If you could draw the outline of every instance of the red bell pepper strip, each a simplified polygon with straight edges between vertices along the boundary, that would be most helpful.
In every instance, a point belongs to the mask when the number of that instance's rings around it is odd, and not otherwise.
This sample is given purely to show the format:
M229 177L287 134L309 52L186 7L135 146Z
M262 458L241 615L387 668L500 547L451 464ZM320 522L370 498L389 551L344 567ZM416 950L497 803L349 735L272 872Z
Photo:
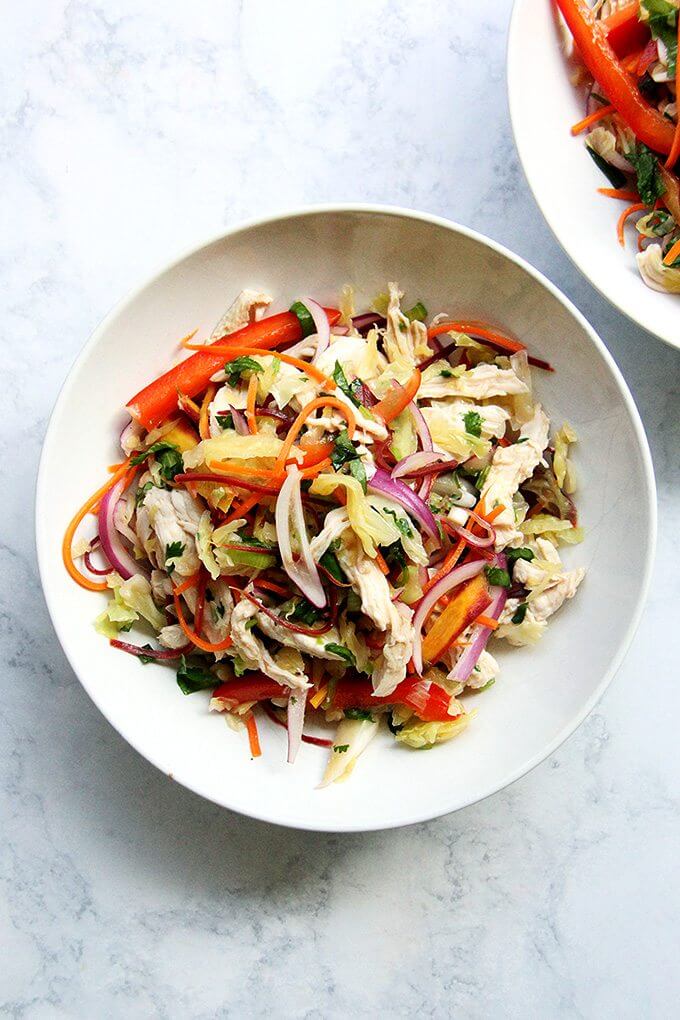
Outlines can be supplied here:
M355 708L370 710L379 705L403 705L412 709L422 721L450 721L456 717L449 714L450 695L435 683L429 685L419 677L408 677L400 683L392 694L378 697L374 695L370 680L357 676L345 676L337 684L331 700L332 707L340 710ZM274 698L288 698L290 689L270 679L260 672L254 672L243 677L223 683L213 691L212 698L224 702L224 708L228 710L247 702L270 700Z
M302 338L302 329L298 318L293 312L283 312L262 319L216 341L221 347L220 353L199 352L179 364L152 382L133 397L127 404L127 409L133 418L147 430L153 429L177 408L178 391L189 397L194 397L206 387L212 375L222 368L225 362L224 345L246 346L269 350L287 343L294 343ZM336 325L341 313L334 309L325 309L331 325Z
M608 40L604 26L593 18L591 10L583 0L557 0L558 5L573 36L575 44L586 66L595 80L599 83L606 97L639 140L657 152L667 154L671 151L675 132L672 124L642 98L633 79L626 73Z
M620 8L608 17L602 20L608 41L615 53L620 57L625 57L642 48L649 37L649 29L645 22L641 21L639 17L640 4L638 0L632 0L632 2Z
M479 574L462 586L458 592L447 605L423 639L422 648L423 660L432 663L437 662L446 651L467 627L490 605L492 600L484 574Z
M421 378L420 370L416 368L411 376L403 386L395 382L384 398L374 405L371 409L371 413L380 418L387 424L399 415L415 397L420 386Z

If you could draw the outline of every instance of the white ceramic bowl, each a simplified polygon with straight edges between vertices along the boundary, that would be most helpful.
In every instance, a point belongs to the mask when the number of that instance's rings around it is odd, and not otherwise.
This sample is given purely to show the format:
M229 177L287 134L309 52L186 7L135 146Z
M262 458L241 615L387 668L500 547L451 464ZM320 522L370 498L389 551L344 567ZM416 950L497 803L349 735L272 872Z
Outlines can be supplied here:
M71 372L55 407L44 445L37 490L37 541L41 577L53 623L70 663L90 696L116 729L154 765L204 797L253 817L302 828L343 831L391 827L434 817L476 801L512 782L552 752L584 719L611 680L635 631L648 583L655 536L655 493L648 447L634 403L609 353L576 309L533 269L493 242L449 222L403 210L375 207L310 209L237 228L176 261L122 303L94 333ZM533 649L500 651L501 677L493 688L469 701L480 709L468 731L452 742L424 753L398 746L386 732L366 751L349 782L317 791L327 752L304 744L295 767L284 764L284 732L262 720L263 757L251 761L244 736L230 731L221 717L208 713L208 694L181 695L170 669L146 665L109 647L91 626L106 597L81 590L67 576L59 556L63 532L74 511L103 480L104 466L118 457L117 438L124 419L121 409L132 393L167 367L176 352L176 339L198 326L204 336L241 286L259 286L273 294L280 309L304 293L331 303L345 281L356 286L360 309L390 280L400 280L410 302L422 299L431 312L443 309L466 318L483 318L512 331L557 368L556 374L537 373L538 393L557 424L567 417L579 432L580 513L588 533L584 545L566 550L567 561L585 564L589 573L576 598L557 615L541 643Z
M507 66L508 97L515 140L526 178L540 209L560 244L585 277L616 307L634 321L675 348L680 346L680 296L653 291L642 282L635 261L636 248L629 229L625 251L619 246L616 235L616 222L626 203L605 198L596 189L610 184L585 151L583 136L572 137L570 127L585 116L583 93L569 82L569 66L561 50L554 9L550 0L516 0L510 23Z

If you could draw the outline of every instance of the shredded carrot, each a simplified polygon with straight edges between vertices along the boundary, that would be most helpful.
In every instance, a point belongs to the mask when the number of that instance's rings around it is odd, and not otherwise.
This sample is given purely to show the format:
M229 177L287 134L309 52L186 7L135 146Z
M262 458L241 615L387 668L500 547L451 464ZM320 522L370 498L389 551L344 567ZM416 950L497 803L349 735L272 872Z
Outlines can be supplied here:
M199 648L207 652L217 652L225 650L232 646L233 641L230 635L221 642L213 643L204 640L189 626L184 616L182 609L179 595L174 593L173 598L178 621L182 629L189 640Z
M432 339L446 332L456 332L473 334L487 340L503 350L515 353L527 349L524 344L516 340L506 337L494 330L489 329L487 325L481 322L473 320L453 321L442 322L428 329L428 337Z
M260 502L262 498L262 494L258 493L254 493L243 501L241 504L232 509L222 524L226 524L245 516L252 508Z
M177 398L177 403L179 410L188 415L195 424L198 424L200 420L200 408L190 397L178 391Z
M277 472L269 468L264 468L256 466L249 462L247 468L237 462L230 460L222 461L209 461L207 465L210 470L224 474L253 480L253 477L262 477L269 480L282 482L284 476L281 472ZM216 483L222 482L221 478L215 478Z
M109 473L113 473L119 470L123 466L127 464L127 460L122 462L120 462L108 465L107 470Z
M179 346L180 346L186 349L190 349L190 342L194 337L198 331L198 327L184 337L179 341Z
M571 134L575 136L579 134L584 130L600 120L616 112L615 107L610 104L597 110L572 126L571 129Z
M475 619L474 623L488 628L492 630L496 630L499 626L499 621L493 618L487 616L483 614L481 614Z
M195 586L198 582L200 571L197 571L196 573L190 576L177 586L173 587L173 594L178 595Z
M680 113L676 113L676 122L675 133L671 150L666 161L665 166L666 170L671 170L680 156ZM676 100L680 93L680 61L676 61L676 75L675 79L676 93ZM680 47L680 15L678 15L678 23L677 27L678 35L678 43Z
M625 247L624 227L628 217L634 213L645 210L646 206L642 203L634 203L625 209L619 218L617 225L617 236L621 246Z
M611 188L598 188L598 193L599 193L606 197L622 200L630 202L635 202L639 200L639 196L637 192L631 190Z
M200 409L199 424L199 434L202 440L210 438L209 419L209 406L214 398L217 388L216 384L211 383L206 390Z
M281 474L294 442L306 420L312 412L320 408L329 406L333 407L341 413L347 422L349 438L352 438L356 429L356 418L352 409L346 404L337 398L329 396L322 396L311 401L303 407L298 416L291 426L276 461L274 468L274 473Z
M317 690L309 699L310 703L316 710L326 697L328 690L328 685L325 684Z
M255 406L258 384L257 375L254 371L249 380L248 385L246 411L246 417L249 431L252 435L257 434L257 425L255 413Z
M286 596L289 595L289 591L282 586L270 581L258 577L256 582L258 587L271 591L282 596Z
M502 504L500 504L487 513L480 513L480 516L483 516L487 523L491 523L507 508Z
M320 473L332 467L332 462L330 457L308 467L300 467L300 477L303 479L308 479L316 477Z
M252 757L255 758L261 756L261 751L257 726L254 714L251 712L247 715L246 724L248 735L250 751Z
M390 569L380 551L376 547L376 556L375 561L380 570L383 575L389 575Z
M214 344L209 346L210 354L224 355L232 359L241 356L251 356L265 357L270 356L278 358L285 363L297 368L328 389L333 390L336 386L335 381L327 376L313 365L298 358L279 352L270 352L259 348L236 345L232 346L222 346ZM197 345L187 344L188 349L201 351L205 349L205 345Z
M72 546L75 533L79 525L87 514L94 511L107 491L126 475L129 469L129 459L121 464L104 485L91 496L87 500L74 516L66 529L62 544L62 556L65 567L72 578L82 587L92 591L106 591L109 586L104 582L95 582L88 578L78 569L73 561ZM130 476L130 481L135 472L133 471Z
M453 548L448 553L442 565L435 575L423 586L423 594L425 594L448 573L454 567L464 550L466 543L462 537Z
M663 265L670 266L680 255L680 238L672 246L666 254L663 260Z
M645 50L639 50L634 52L628 57L627 57L623 63L624 69L630 73L638 73L638 64L642 55Z

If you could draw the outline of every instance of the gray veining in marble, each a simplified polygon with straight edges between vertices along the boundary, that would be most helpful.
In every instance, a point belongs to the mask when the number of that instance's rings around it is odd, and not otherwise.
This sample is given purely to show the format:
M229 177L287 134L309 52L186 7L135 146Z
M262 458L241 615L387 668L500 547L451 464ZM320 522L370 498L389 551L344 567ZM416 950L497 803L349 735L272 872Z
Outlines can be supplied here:
M23 1018L449 1016L480 1018L665 1018L677 1013L680 994L677 858L680 824L678 805L680 478L679 356L623 319L590 288L556 246L526 188L513 147L505 100L504 53L509 1L475 5L463 0L287 0L167 0L25 0L5 6L2 31L1 162L3 398L0 404L2 692L0 699L0 1005L4 1015ZM170 255L237 220L312 201L359 200L404 204L460 220L509 245L544 271L573 299L604 337L631 386L649 433L659 486L661 535L651 597L628 660L599 708L555 756L509 790L456 815L403 831L341 837L284 831L231 815L180 789L135 754L94 709L61 654L39 591L31 525L35 470L50 409L76 352L111 304Z

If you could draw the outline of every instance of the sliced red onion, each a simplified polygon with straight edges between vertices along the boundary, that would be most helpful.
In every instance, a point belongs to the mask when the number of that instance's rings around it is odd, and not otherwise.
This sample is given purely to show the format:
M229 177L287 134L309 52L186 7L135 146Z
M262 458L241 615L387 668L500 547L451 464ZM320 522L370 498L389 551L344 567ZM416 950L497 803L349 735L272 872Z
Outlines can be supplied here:
M287 760L290 764L294 764L302 739L302 734L304 722L307 697L307 690L296 690L291 692L288 699L287 708L288 751Z
M420 468L451 459L448 454L425 449L406 456L396 464L391 473L391 477L398 478L411 475Z
M381 315L377 313L369 313L371 312L352 317L352 325L357 332L364 334L374 326L384 327L386 323L386 319Z
M278 542L283 568L289 577L311 603L318 608L324 608L327 604L326 594L320 579L316 565L312 555L304 518L301 494L299 470L293 466L289 470L277 499L275 511L275 522ZM292 554L290 527L291 515L297 532L301 551L300 562L295 561Z
M368 483L369 489L394 499L418 522L426 533L438 546L440 541L436 520L426 503L401 480L392 478L382 468L377 468Z
M333 741L325 738L316 737L303 733L301 738L304 743L320 747L329 748L333 746ZM278 716L273 708L265 702L261 705L265 713L271 721L282 728L287 729L287 724Z
M432 609L439 600L451 590L480 573L485 565L485 560L478 560L454 568L434 585L424 596L420 602L413 618L414 631L413 662L417 671L420 675L423 669L422 650L422 627Z
M466 528L458 526L454 526L454 530L457 536L464 539L468 545L478 548L487 548L495 544L496 538L496 532L492 525L484 518L472 510L470 510L469 515L476 523L485 530L486 534L483 536L476 535Z
M137 450L142 448L141 438L144 430L139 423L131 419L121 432L119 440L122 451L127 455Z
M407 408L412 415L417 433L424 451L433 451L433 443L430 431L426 421L421 411L414 401L410 401Z
M162 649L146 648L142 647L115 639L110 639L110 644L116 648L138 657L152 658L157 661L165 661L179 658L190 650L192 646L190 642L180 648L174 649Z
M317 345L313 360L313 364L317 362L319 357L329 347L331 333L330 330L330 325L327 314L321 305L309 298L305 298L303 302L305 306L312 316L318 337Z
M90 542L90 550L84 554L83 559L87 570L93 574L99 576L105 576L113 572L113 568L109 566L103 569L95 567L92 563L91 558L91 554L101 543L98 535Z
M462 683L466 683L472 672L493 631L492 628L477 624L473 629L472 639L448 675L448 679ZM497 620L500 616L507 600L508 594L505 588L494 586L489 589L492 597L492 603L485 612L486 616ZM500 555L495 559L498 566L506 569L507 562L505 555Z
M115 509L124 489L125 481L122 477L117 483L108 490L102 498L99 510L99 533L102 549L112 567L126 580L135 574L143 572L142 568L124 546L114 520Z
M233 420L235 432L239 435L249 435L249 430L246 418L244 412L230 405L229 408Z

